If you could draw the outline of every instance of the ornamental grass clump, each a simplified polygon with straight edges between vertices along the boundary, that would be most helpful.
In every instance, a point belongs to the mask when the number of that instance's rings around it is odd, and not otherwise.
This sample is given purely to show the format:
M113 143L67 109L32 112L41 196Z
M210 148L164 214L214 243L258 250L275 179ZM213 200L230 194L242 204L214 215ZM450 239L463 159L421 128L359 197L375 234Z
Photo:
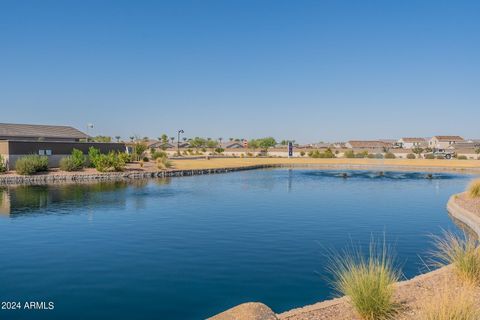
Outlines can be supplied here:
M453 290L451 285L449 284L435 291L434 296L424 301L421 306L420 315L420 320L476 320L480 319L480 314L479 310L475 304L475 298L474 291L471 286L464 286L457 290Z
M439 267L451 264L453 265L454 270L461 280L466 283L476 285L480 284L480 258L479 241L471 236L464 234L462 237L445 230L442 236L434 237L434 241L436 249L432 254L433 257L432 264Z
M1 154L0 156L0 173L3 173L7 171L7 166L6 162L2 156Z
M157 168L160 170L165 170L172 167L174 165L165 157L161 157L156 159Z
M476 179L478 180L475 180L469 185L468 190L468 195L472 198L479 198L480 196L480 179Z
M60 161L60 169L64 171L78 171L83 169L86 163L86 157L81 150L75 149L73 149L71 155L63 158Z
M394 284L400 279L400 270L394 266L392 257L389 250L384 243L380 248L373 240L369 247L369 254L365 258L359 250L353 252L346 252L333 258L329 269L334 278L333 283L334 288L339 294L348 296L353 306L362 319L369 320L380 320L393 319L398 311L398 305L394 301Z

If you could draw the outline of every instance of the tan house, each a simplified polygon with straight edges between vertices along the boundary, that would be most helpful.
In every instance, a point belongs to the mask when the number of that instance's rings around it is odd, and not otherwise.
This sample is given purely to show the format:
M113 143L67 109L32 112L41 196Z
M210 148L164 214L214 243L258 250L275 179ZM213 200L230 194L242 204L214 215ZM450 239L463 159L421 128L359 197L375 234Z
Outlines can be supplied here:
M125 143L109 143L87 142L89 136L73 127L65 126L37 125L13 124L8 124L0 123L0 154L6 163L9 169L12 169L18 159L26 155L36 154L49 157L49 167L57 167L61 159L66 156L70 155L73 149L79 149L86 155L90 147L96 147L103 153L114 151L125 152Z
M397 141L397 145L401 148L406 149L412 149L420 147L420 148L424 148L428 146L427 140L424 138L416 138L404 137L406 138L402 138Z
M385 148L390 148L394 146L390 143L386 142L377 140L364 141L360 140L349 140L345 145L346 147L350 149L365 150L381 150Z
M458 136L434 136L429 140L428 144L430 148L435 149L446 149L451 146L457 143L463 142L465 141L462 137Z

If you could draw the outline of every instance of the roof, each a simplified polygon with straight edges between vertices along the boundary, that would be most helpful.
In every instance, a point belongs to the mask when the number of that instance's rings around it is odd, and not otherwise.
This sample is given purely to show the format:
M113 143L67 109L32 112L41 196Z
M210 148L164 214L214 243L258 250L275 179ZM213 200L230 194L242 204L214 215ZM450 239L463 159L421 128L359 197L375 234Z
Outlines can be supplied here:
M61 138L80 139L84 139L89 137L88 135L72 127L68 126L44 125L19 124L0 123L0 137L25 138L25 137L32 138Z
M402 141L406 143L422 142L426 142L425 138L417 138L408 137L404 138L401 138Z
M226 149L227 148L243 148L243 144L240 142L233 141L231 142L225 142L221 144L221 147Z
M433 136L439 141L464 141L464 139L462 137L458 136Z
M391 144L389 143L384 142L380 141L366 141L355 140L351 141L348 141L352 148L376 148L391 147Z

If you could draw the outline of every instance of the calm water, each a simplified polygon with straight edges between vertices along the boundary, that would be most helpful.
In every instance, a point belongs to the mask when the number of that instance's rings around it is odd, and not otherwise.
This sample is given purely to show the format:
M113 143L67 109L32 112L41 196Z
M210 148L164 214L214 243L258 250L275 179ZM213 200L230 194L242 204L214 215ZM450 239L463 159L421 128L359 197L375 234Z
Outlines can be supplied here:
M54 311L0 311L0 319L202 319L245 301L262 301L278 312L316 302L331 296L331 291L325 279L326 251L340 250L352 243L366 245L372 236L386 234L387 241L395 245L397 256L407 278L425 270L419 256L425 255L431 248L430 235L441 233L441 228L458 230L446 212L445 205L450 195L463 190L471 177L464 175L434 174L434 179L425 179L426 174L419 173L387 172L382 176L375 172L349 171L346 180L338 171L284 170L278 169L240 172L220 175L201 176L127 183L108 183L92 185L20 187L0 190L0 300L5 301L54 301Z

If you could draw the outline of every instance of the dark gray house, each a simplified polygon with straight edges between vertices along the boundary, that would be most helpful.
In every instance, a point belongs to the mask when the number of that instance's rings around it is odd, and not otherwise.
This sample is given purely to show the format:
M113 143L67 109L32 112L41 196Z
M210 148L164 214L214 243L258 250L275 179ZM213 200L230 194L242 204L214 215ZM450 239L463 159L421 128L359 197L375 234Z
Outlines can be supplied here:
M39 125L17 124L10 124L0 123L0 154L7 163L9 168L13 168L17 159L25 155L34 154L48 156L50 166L54 167L58 166L60 159L70 154L74 148L83 151L86 155L91 146L98 148L103 153L107 153L111 151L118 151L125 152L125 143L106 143L88 142L88 135L72 127L68 126Z

